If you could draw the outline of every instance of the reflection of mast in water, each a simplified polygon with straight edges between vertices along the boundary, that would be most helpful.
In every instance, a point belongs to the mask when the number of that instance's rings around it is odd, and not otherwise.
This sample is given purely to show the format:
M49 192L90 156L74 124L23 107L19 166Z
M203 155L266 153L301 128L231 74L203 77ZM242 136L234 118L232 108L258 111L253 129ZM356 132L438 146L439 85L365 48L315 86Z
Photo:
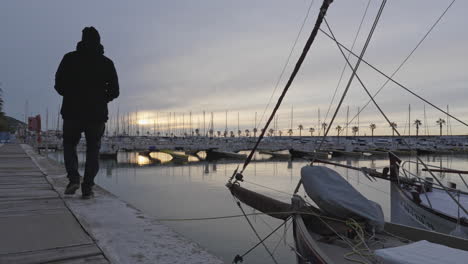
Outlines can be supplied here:
M288 160L287 165L287 169L292 169L293 168L293 164L292 160Z
M217 165L215 161L212 166L212 170L213 172L217 171Z
M209 174L209 163L206 163L204 167L204 174Z
M256 162L253 163L254 167L254 176L256 176L256 166L257 168Z

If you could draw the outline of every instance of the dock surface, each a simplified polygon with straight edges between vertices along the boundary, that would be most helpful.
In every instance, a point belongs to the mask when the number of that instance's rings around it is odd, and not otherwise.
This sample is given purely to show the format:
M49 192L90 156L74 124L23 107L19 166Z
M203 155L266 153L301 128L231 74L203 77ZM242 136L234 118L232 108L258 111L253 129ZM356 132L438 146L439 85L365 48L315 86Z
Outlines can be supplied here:
M47 262L60 263L89 263L94 264L109 263L101 250L83 228L50 183L47 181L46 177L19 145L15 144L6 144L0 147L0 263L43 263Z
M197 244L185 238L109 193L99 187L95 188L96 198L89 200L80 200L80 190L73 196L64 196L63 192L67 182L62 166L36 153L28 145L6 144L0 147L0 263L58 263L62 264L81 263L99 264L106 263L223 263L220 259L209 253Z

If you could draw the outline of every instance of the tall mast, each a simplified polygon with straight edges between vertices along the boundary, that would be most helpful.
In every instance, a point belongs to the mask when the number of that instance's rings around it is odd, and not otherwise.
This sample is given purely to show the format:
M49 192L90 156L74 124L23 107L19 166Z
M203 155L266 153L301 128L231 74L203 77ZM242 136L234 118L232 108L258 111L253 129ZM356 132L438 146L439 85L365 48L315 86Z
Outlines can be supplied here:
M205 114L205 110L203 110L203 136L206 136L206 127Z
M411 132L410 134L411 128L411 106L409 103L409 107L408 120L408 136L411 136Z
M425 104L423 105L424 107L424 120L425 128L426 136L427 136L429 135L427 125L426 111Z
M359 130L360 126L360 107L358 107L357 123L358 130L357 133L359 138L360 135L360 128Z
M346 136L348 136L349 119L349 105L347 106L346 121Z

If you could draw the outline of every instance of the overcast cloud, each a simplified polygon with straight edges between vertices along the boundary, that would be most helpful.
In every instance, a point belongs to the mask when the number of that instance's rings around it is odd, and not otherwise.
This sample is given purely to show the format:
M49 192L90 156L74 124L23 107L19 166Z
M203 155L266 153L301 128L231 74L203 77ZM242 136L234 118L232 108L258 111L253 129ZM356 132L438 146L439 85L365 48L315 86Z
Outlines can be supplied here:
M54 125L61 99L53 88L55 71L64 54L75 49L83 27L93 25L99 30L106 55L114 61L118 71L121 87L121 96L109 106L114 114L118 104L121 113L140 111L142 118L153 118L157 111L161 117L168 112L185 113L216 112L217 125L224 127L224 111L229 109L231 122L237 124L237 111L241 116L241 126L252 128L255 111L260 117L270 97L310 3L304 0L257 0L221 1L217 0L123 1L3 0L0 4L0 81L4 90L5 108L7 114L23 121L26 100L30 114L44 113L48 107ZM467 20L468 2L458 0L423 44L397 75L396 79L429 100L444 108L450 104L450 111L462 119L468 121L467 89L468 49ZM364 59L390 74L409 53L451 1L447 0L428 0L400 1L389 1ZM337 83L344 61L333 42L319 34L281 109L279 116L279 128L289 128L291 106L294 105L294 128L300 123L307 127L317 125L319 107L323 119ZM335 0L330 7L327 18L342 43L350 47L368 0ZM423 119L423 104L394 85L388 85L377 98L390 117L403 127L408 118L408 103L412 108L412 119ZM316 0L284 77L288 76L314 24L321 1ZM356 82L351 88L338 121L343 122L346 117L346 106L350 106L350 116L368 100ZM361 126L367 127L372 122L377 123L381 134L390 131L372 105L360 115ZM372 1L355 49L359 53L381 2ZM371 91L376 91L385 80L363 64L359 74ZM428 123L434 127L436 118L444 116L426 106ZM454 133L466 134L467 129L452 121ZM342 91L351 71L347 70L338 95ZM278 97L281 85L274 98Z

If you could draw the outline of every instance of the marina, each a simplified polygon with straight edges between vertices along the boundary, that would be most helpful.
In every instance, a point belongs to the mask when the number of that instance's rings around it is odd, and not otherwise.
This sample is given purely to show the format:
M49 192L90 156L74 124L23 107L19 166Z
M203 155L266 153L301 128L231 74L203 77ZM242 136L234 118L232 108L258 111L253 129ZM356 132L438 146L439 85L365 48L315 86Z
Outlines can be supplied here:
M7 2L0 12L9 23L0 27L5 46L0 52L6 62L0 68L0 127L0 263L76 263L154 263L355 264L466 264L468 257L468 147L466 94L467 38L462 32L467 25L465 1L413 1L404 4L388 0L339 1L333 0L233 2L145 1L137 5L123 1L101 1L92 5L44 0L40 4Z

